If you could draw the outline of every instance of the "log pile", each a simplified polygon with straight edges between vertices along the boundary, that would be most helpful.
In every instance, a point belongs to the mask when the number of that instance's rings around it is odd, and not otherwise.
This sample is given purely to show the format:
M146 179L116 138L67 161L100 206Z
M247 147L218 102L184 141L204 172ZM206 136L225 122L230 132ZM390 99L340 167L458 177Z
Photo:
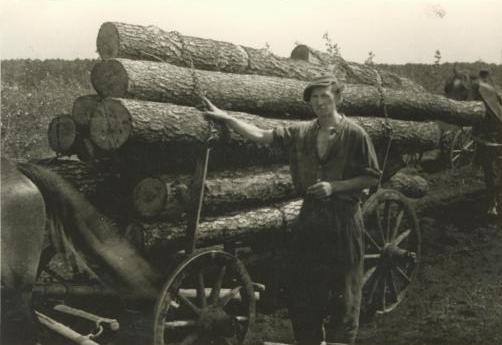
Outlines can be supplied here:
M372 67L347 62L338 56L331 57L304 46L299 46L293 50L291 58L278 57L265 50L167 32L157 28L118 23L106 23L101 26L97 40L98 51L103 60L96 64L90 77L97 94L79 97L74 102L72 113L55 117L49 128L48 135L51 148L60 156L77 156L79 160L57 160L38 162L57 172L70 182L101 210L124 227L129 237L142 239L141 247L154 248L175 247L185 241L186 213L193 201L194 187L193 175L196 161L203 154L208 136L213 138L200 227L201 243L214 243L254 236L288 228L294 220L301 205L295 194L287 165L287 154L278 147L254 144L219 124L210 124L204 116L197 93L202 90L214 103L237 117L264 129L286 126L315 118L310 108L302 99L302 92L308 80L331 72L346 83L340 110L365 129L374 143L382 165L390 139L392 145L387 157L384 181L388 180L404 166L402 155L422 152L439 148L442 132L436 120L464 125L475 123L484 115L483 104L476 102L457 102L427 93L419 86L390 72L379 71L383 85L377 85L377 74ZM389 184L415 197L425 195L427 188L419 178L397 175Z

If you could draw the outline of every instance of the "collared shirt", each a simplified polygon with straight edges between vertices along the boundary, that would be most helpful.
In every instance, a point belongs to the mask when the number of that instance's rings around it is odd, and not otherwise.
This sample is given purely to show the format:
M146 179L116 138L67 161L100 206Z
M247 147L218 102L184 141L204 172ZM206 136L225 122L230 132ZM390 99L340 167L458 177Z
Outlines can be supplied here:
M306 197L305 193L308 187L320 181L330 182L368 175L377 177L381 174L374 148L366 132L351 120L344 116L334 129L335 133L330 137L325 157L319 157L317 143L320 126L318 121L303 122L287 127L276 128L273 132L274 143L281 146L289 152L290 168L296 192L305 197L299 217L293 228L293 251L299 260L312 269L325 267L329 270L335 267L349 269L361 263L364 253L363 231L364 227L360 205L361 191L335 193L327 200L323 200Z
M381 173L378 164L377 156L370 138L362 128L347 117L343 116L338 125L334 128L335 134L330 137L326 157L319 157L317 145L317 139L320 128L318 120L303 122L287 127L276 128L273 132L274 144L279 145L288 151L292 178L297 194L304 196L308 187L320 181L332 182L338 180L344 180L364 175L379 177ZM345 194L350 198L359 200L360 192Z

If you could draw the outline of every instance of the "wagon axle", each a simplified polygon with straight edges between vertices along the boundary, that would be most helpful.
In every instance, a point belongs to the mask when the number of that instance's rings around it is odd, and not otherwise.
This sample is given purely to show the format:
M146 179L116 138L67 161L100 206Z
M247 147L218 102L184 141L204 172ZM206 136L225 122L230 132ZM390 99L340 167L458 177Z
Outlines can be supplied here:
M384 263L392 263L410 259L416 264L417 256L415 252L400 248L394 243L388 243L381 249L381 257Z

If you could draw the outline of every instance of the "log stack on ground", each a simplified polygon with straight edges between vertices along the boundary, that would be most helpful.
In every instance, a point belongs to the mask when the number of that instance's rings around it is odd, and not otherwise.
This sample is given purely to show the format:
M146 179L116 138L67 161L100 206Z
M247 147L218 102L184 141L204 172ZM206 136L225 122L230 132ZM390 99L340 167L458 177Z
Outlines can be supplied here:
M201 244L215 243L252 237L258 234L285 232L293 223L301 204L296 198L287 168L288 152L277 145L256 145L217 123L212 126L197 107L201 101L195 95L202 91L217 105L227 110L234 116L264 129L293 125L314 118L309 106L303 100L302 93L307 80L332 72L346 83L340 108L368 133L375 145L381 162L387 155L386 180L396 173L402 165L402 154L421 152L438 148L443 132L433 119L465 125L479 121L484 111L483 104L475 102L457 102L424 92L420 86L388 72L381 71L383 89L376 86L376 73L371 67L347 62L337 55L328 60L324 56L313 62L278 57L262 49L255 49L229 43L185 36L156 28L117 23L104 23L100 30L97 41L98 51L104 60L97 63L91 74L92 83L98 94L79 97L74 103L72 115L59 118L51 125L49 136L55 151L63 155L77 154L87 168L71 163L54 162L44 163L67 179L96 205L115 205L108 213L119 218L118 223L126 226L131 238L143 240L147 248L173 247L185 239L186 224L184 216L193 191L192 175L197 157L204 152L207 139L211 134L216 138L212 146L200 234ZM389 119L384 119L383 102L387 108ZM389 140L393 140L391 151L386 151ZM192 62L197 70L186 68ZM409 187L407 180L399 188ZM307 57L315 51L308 49Z

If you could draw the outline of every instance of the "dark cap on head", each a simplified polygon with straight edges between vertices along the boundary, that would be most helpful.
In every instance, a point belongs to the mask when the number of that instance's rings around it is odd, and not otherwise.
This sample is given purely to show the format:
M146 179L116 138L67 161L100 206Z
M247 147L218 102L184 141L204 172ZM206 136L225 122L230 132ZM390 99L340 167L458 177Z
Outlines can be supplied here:
M335 86L333 89L334 93L343 91L343 86L334 75L327 75L327 76L323 76L315 79L310 82L309 83L306 87L303 94L303 98L305 102L309 102L310 101L310 97L313 89L317 87Z
M479 73L479 76L483 79L489 78L490 74L489 70L485 69L481 69Z

